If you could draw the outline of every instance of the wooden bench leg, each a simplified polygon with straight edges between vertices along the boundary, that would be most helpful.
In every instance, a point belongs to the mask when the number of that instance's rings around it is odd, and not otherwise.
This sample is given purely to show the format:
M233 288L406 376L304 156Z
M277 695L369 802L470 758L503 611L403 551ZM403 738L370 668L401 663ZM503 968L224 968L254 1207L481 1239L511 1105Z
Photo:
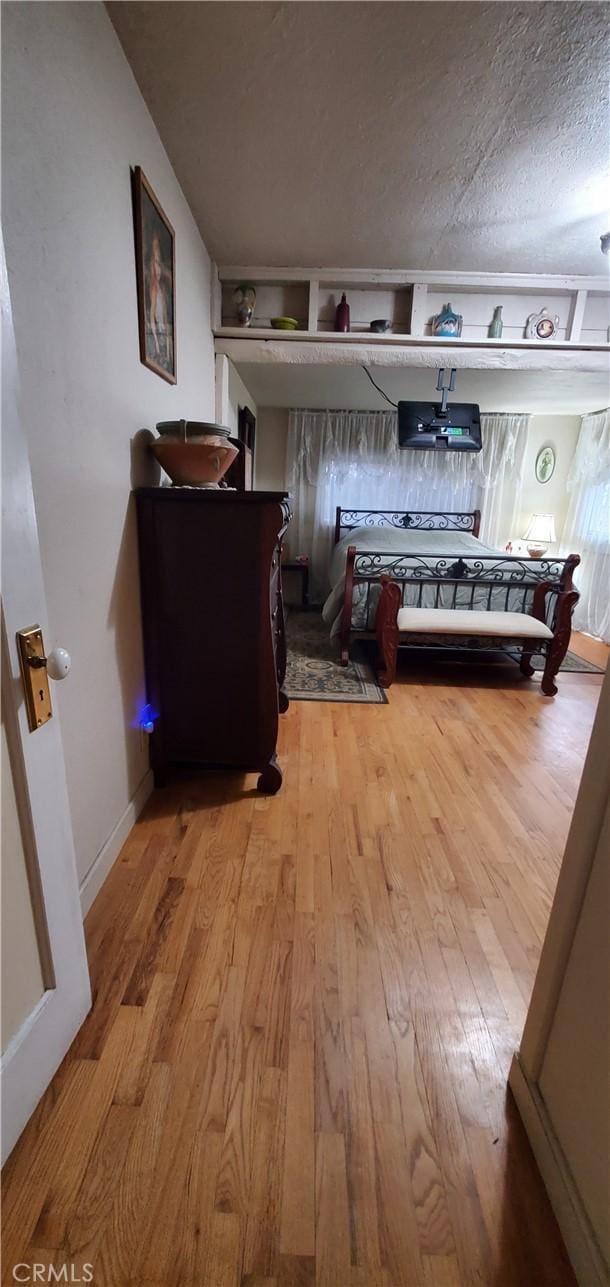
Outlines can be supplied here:
M535 674L535 670L531 663L531 658L533 654L533 650L528 647L524 647L521 652L520 667L521 673L528 678L531 677Z
M349 546L347 553L343 603L340 622L339 638L340 652L340 664L346 667L349 661L349 649L352 626L353 608L354 567L357 550L355 546Z
M386 577L381 577L382 588L378 603L375 624L380 663L377 676L379 685L387 689L395 679L399 636L397 621L398 614L401 604L401 590L397 583Z
M568 630L566 639L560 641L556 638L549 642L544 671L541 683L541 690L545 696L554 696L558 690L554 681L568 648L570 634Z
M571 621L574 608L579 596L577 592L573 591L563 595L558 614L554 635L547 645L546 661L541 684L542 693L547 696L554 696L558 691L554 680L568 649L571 635Z
M383 688L389 688L395 679L398 647L398 630L387 626L380 637L378 637L381 664L377 676L379 685Z
M541 683L541 689L544 695L549 696L554 696L558 690L554 680L564 655L568 645L559 656L559 650L555 649L554 641L551 641L548 647L545 666Z
M339 658L341 666L347 666L349 662L349 630L346 634L342 628L339 635Z

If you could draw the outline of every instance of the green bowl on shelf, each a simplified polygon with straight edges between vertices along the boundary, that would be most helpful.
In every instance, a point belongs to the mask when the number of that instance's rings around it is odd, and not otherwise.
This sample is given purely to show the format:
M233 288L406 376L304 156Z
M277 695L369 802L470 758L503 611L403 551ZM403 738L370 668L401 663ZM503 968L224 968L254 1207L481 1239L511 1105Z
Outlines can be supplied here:
M296 319L288 317L277 317L271 319L271 325L274 329L283 330L297 330L299 327L299 323Z

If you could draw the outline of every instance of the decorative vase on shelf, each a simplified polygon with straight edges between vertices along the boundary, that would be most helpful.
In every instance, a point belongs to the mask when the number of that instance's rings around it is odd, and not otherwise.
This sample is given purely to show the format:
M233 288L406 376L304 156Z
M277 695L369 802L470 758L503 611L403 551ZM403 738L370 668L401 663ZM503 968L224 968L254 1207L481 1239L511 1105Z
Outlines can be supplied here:
M345 293L342 293L341 300L336 309L335 330L339 332L348 333L350 330L350 308L347 302Z
M440 313L432 317L431 322L431 335L441 337L461 337L463 320L462 315L457 314L453 311L449 301L442 309Z
M488 331L488 338L501 338L503 331L502 306L495 306L492 319Z
M253 285L249 283L241 283L236 289L233 296L234 302L236 307L237 319L240 326L246 327L250 325L252 320L256 303L256 291Z

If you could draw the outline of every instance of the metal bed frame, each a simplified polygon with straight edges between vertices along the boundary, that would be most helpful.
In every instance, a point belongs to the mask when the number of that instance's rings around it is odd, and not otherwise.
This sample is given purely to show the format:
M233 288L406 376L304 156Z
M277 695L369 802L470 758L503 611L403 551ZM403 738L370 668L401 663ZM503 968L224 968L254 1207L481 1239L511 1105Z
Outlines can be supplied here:
M399 595L398 609L402 606L422 607L425 593L426 606L449 608L530 612L547 623L554 633L554 660L562 646L559 665L569 644L572 614L578 595L573 586L573 571L580 561L580 556L533 558L511 555L436 556L426 553L424 537L421 552L400 554L370 550L358 552L356 545L348 547L339 637L341 664L348 664L351 639L355 637L375 637L379 593L381 580L396 583ZM338 507L336 512L335 541L344 533L359 527L390 527L426 531L434 530L468 532L477 537L480 527L480 512L346 510ZM438 650L447 648L507 652L507 640L481 639L474 636L418 636L411 645ZM365 625L360 630L352 627L354 590L358 585L366 588L359 607ZM517 640L514 644L522 651L524 640ZM530 665L524 651L521 665ZM498 591L503 592L503 599L498 606Z

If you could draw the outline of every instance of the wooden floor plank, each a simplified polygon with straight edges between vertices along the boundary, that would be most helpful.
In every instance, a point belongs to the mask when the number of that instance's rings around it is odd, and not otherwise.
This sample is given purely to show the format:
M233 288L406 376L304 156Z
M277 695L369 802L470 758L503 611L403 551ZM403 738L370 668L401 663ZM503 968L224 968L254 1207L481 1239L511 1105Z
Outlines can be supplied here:
M95 1000L92 1011L4 1169L4 1265L35 1262L75 1275L92 1262L95 1287L430 1287L574 1287L574 1280L518 1116L505 1090L509 1063L520 1038L601 681L599 675L562 673L556 700L541 699L537 686L461 667L458 687L444 671L411 677L404 668L385 705L294 702L280 724L284 783L277 797L257 797L251 777L232 774L184 777L153 796L88 915L87 933Z
M348 1280L351 1268L349 1215L344 1136L339 1133L320 1132L316 1138L316 1283L321 1287L333 1287Z
M279 1227L281 1203L285 1116L286 1074L278 1068L268 1067L263 1070L255 1120L250 1195L243 1259L243 1270L246 1280L276 1276L279 1271Z
M291 1257L307 1258L315 1255L315 1071L314 1048L314 917L299 913L295 920L295 935L291 990L291 1009L287 1080L285 1142L284 1146L280 1251Z
M599 639L581 632L573 632L570 643L570 648L577 656L582 657L605 670L610 658L610 646Z
M113 1208L102 1234L98 1251L94 1259L95 1271L101 1285L128 1283L135 1272L137 1251L140 1244L142 1225L146 1222L149 1210L157 1198L158 1173L157 1167L172 1102L170 1093L177 1088L171 1078L169 1066L157 1064L153 1067L142 1105L137 1110L137 1118L122 1170L115 1175Z

